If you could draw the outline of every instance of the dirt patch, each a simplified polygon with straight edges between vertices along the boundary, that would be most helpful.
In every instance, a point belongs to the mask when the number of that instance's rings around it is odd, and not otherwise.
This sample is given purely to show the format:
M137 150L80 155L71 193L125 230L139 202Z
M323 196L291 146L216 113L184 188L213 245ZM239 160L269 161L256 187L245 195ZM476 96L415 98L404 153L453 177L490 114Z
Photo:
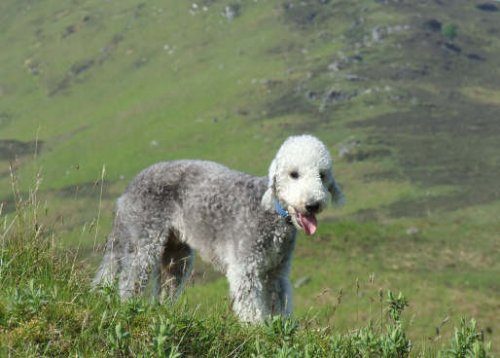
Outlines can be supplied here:
M22 156L30 155L34 155L36 151L38 154L44 145L43 141L28 141L26 142L13 139L5 139L0 141L0 160L8 160L10 161Z

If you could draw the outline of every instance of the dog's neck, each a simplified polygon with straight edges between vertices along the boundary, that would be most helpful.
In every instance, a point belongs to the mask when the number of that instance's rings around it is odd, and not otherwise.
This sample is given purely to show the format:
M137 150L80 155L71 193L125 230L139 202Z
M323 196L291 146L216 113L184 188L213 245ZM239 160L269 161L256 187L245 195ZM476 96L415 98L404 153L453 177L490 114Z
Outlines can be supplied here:
M283 206L280 202L276 195L274 190L271 187L266 190L261 200L261 204L266 211L272 211L277 214L284 219L290 220L290 214Z
M286 219L287 218L290 216L289 212L284 208L276 198L274 198L274 206L276 213L280 215L281 217Z

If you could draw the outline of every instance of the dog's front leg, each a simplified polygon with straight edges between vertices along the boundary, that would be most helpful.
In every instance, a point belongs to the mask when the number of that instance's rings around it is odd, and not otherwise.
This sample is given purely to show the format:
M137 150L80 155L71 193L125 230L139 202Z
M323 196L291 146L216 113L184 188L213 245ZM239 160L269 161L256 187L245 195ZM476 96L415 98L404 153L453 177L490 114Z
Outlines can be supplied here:
M290 316L292 312L292 290L290 281L287 275L281 275L281 276L270 278L266 281L266 293L270 300L271 312L272 315L277 315Z
M228 268L227 275L229 283L232 309L241 321L252 323L256 323L263 322L271 313L271 309L269 300L266 294L263 282L258 273L251 270L245 270L240 267Z

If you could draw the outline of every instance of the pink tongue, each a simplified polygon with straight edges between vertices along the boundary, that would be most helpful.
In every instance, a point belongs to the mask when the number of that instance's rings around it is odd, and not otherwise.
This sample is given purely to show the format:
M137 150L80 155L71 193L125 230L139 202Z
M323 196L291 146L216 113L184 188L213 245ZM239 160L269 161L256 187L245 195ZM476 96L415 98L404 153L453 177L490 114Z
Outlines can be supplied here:
M314 215L307 216L299 213L298 218L302 227L303 227L306 234L310 235L314 234L317 228L317 223L316 219Z

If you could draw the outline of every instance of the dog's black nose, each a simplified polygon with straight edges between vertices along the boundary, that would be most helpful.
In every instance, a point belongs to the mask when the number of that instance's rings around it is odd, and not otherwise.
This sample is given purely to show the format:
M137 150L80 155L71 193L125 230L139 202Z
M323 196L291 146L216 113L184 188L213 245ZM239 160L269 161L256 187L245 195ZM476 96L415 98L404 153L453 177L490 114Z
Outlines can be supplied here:
M318 213L321 207L321 203L319 202L312 202L314 203L307 204L306 207L305 207L308 212L309 213L314 214Z

